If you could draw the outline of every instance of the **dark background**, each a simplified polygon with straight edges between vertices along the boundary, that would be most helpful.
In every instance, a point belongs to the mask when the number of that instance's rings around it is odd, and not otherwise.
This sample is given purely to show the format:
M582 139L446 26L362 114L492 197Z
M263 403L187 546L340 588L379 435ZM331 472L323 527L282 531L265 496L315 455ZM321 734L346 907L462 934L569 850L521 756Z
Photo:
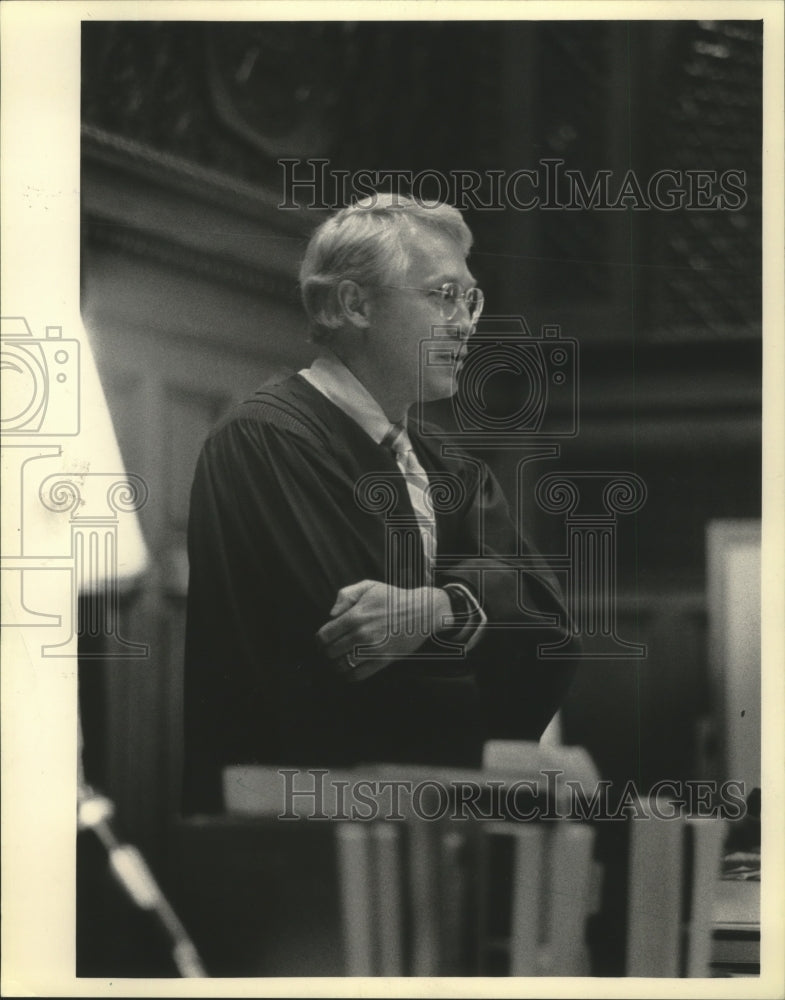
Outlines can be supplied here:
M709 519L760 517L761 343L761 104L762 28L760 22L479 22L84 23L82 38L82 305L128 470L144 476L152 497L140 514L153 566L123 597L124 634L152 646L149 661L91 662L80 681L88 777L116 800L122 833L143 847L165 884L172 884L179 774L187 497L196 456L206 432L228 405L270 375L306 364L312 355L297 297L295 269L319 213L282 210L282 157L329 157L331 170L534 170L543 158L558 157L587 177L608 169L617 185L630 168L644 180L659 169L745 170L747 202L740 211L465 211L476 242L470 265L486 295L486 314L524 316L532 332L553 323L580 346L580 434L562 445L560 458L532 463L524 489L542 474L559 470L633 471L647 483L647 504L636 514L619 520L618 613L620 636L648 646L645 659L589 661L581 670L563 714L564 740L586 745L604 776L645 789L661 777L676 780L716 774L715 708L707 655L704 531ZM564 551L564 522L523 498L529 527L544 552ZM488 457L512 497L516 493L515 458L503 450ZM497 384L499 406L521 388Z

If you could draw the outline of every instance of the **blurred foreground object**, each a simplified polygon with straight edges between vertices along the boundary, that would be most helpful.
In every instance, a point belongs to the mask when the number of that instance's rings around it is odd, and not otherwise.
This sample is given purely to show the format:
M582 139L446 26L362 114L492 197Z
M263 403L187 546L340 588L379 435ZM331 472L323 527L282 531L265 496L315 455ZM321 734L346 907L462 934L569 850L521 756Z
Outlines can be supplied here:
M174 910L162 892L141 853L133 845L120 843L109 824L115 810L110 800L98 794L89 786L80 781L78 797L78 825L80 832L92 831L104 849L112 875L127 897L137 909L153 914L165 932L171 952L171 958L180 976L185 978L204 977L208 975L201 962L198 952Z

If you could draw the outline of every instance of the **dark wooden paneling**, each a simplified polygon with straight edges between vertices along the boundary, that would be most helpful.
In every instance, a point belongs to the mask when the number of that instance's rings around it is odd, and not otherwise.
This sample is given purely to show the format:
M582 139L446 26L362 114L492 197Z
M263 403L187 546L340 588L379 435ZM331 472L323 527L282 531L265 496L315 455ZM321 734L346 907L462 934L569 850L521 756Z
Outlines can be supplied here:
M176 860L173 864L173 898L200 951L211 976L331 976L345 974L333 824L323 823L260 821L228 818L190 821L179 826L175 834Z

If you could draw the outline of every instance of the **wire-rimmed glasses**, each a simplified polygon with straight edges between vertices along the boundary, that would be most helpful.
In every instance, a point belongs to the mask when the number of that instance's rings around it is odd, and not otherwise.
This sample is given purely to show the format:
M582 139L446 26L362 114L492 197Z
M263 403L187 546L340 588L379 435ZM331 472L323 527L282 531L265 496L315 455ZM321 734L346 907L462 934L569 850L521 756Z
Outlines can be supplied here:
M383 285L379 287L395 289L404 289L419 291L431 296L437 297L442 320L447 323L454 318L462 301L465 305L472 323L476 323L480 316L484 303L484 294L480 288L474 286L464 291L457 282L446 282L439 289L422 288L417 286Z

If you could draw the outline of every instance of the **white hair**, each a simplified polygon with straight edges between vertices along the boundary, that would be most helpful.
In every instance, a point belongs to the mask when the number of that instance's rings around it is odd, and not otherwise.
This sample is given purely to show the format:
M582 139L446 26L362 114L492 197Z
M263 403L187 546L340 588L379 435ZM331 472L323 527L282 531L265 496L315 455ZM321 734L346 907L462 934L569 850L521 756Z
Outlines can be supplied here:
M326 341L342 322L336 291L340 281L351 279L362 285L384 284L403 279L408 266L407 239L423 229L438 233L452 240L468 255L473 236L457 208L444 203L420 201L394 193L372 195L339 211L316 229L309 242L300 270L300 286L303 303L312 326L313 339L318 342Z

